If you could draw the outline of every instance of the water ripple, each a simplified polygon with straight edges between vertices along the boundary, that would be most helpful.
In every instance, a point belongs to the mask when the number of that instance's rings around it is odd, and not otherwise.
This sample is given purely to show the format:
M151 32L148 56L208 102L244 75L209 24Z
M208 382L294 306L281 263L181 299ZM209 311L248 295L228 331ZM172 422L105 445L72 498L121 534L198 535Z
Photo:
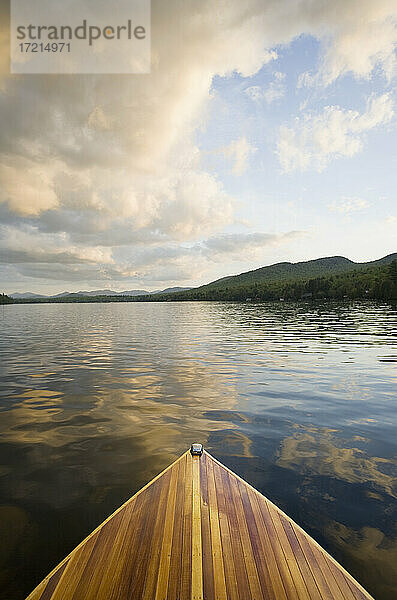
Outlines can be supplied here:
M16 534L4 536L0 570L4 599L23 599L38 580L116 507L186 449L193 440L201 440L212 453L280 505L342 562L380 600L396 598L397 588L393 575L397 546L397 534L392 525L397 515L396 407L397 311L384 303L299 303L265 304L179 303L9 305L0 309L0 526Z

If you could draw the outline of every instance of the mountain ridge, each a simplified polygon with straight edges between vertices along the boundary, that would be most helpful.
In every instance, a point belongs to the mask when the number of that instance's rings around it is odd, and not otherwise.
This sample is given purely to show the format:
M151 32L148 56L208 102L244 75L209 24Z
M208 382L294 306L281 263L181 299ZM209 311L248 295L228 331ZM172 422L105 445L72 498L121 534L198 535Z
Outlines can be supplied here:
M171 287L163 290L150 291L144 290L128 290L119 292L107 289L103 290L82 291L74 292L67 292L67 291L52 295L45 295L28 292L19 293L19 292L8 294L8 296L14 299L24 299L45 298L49 299L67 297L84 297L107 296L140 296L154 294L170 293L186 291L192 289L189 287Z
M299 261L295 263L286 261L269 265L235 275L226 276L193 289L198 290L213 288L226 285L231 286L259 283L266 283L266 281L276 281L292 279L299 277L315 277L339 272L339 273L362 268L367 268L383 264L387 264L397 259L397 253L392 253L374 261L362 262L356 262L342 256L323 257L306 261Z
M114 292L110 290L96 290L89 292L63 293L50 297L38 297L14 298L15 302L106 302L211 300L265 300L315 298L367 298L392 299L397 296L397 253L393 253L376 260L359 263L341 256L325 257L295 263L289 262L282 262L269 265L235 275L223 277L207 284L193 288L167 288L161 291L149 292L142 290L133 290L122 292Z

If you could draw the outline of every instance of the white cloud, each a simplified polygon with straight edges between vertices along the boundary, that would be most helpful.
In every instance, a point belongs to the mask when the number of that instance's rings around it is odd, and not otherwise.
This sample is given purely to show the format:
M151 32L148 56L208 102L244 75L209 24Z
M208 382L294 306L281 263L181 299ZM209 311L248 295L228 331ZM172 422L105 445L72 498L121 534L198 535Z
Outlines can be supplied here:
M22 216L29 215L39 215L43 210L54 209L58 206L58 199L55 191L53 178L55 170L53 166L48 164L44 167L29 159L19 156L14 157L11 161L6 155L0 165L0 180L2 184L0 191L0 203L7 203L10 210Z
M284 171L314 169L322 171L332 159L344 156L350 157L359 152L364 145L363 134L373 128L389 122L394 115L393 101L389 93L378 97L372 97L367 104L367 109L361 115L358 111L342 109L338 106L328 106L318 115L307 114L302 118L297 118L293 127L281 126L277 151L281 165Z
M335 0L330 3L322 3L312 10L309 18L314 27L312 32L315 37L323 41L321 61L316 71L302 73L298 81L298 86L304 86L311 87L316 85L327 86L340 77L351 72L356 78L369 79L376 70L380 71L389 82L397 73L397 64L395 51L397 40L397 6L395 0L351 0L347 3L343 0Z
M288 44L301 34L316 36L324 50L317 80L327 83L349 71L360 77L367 77L379 68L391 78L394 69L397 7L394 0L311 1L280 0L276 1L251 0L222 3L222 10L210 1L187 0L183 2L152 0L152 73L147 76L15 77L8 74L8 19L2 4L0 40L2 73L0 103L1 120L0 145L0 208L22 233L27 223L34 228L34 235L26 239L25 251L43 259L35 244L42 244L47 254L64 261L81 258L82 264L67 264L63 277L88 277L97 267L86 263L88 248L102 270L102 261L109 267L107 273L118 274L117 249L124 246L137 255L140 249L189 243L216 235L234 220L234 202L215 175L205 172L200 165L200 155L194 141L194 133L204 122L214 76L237 74L252 76L266 64L277 59L276 47ZM310 117L283 131L278 152L284 168L321 168L334 156L354 154L361 148L365 131L389 120L392 110L390 97L385 96L363 114L332 107L316 117ZM254 150L245 137L236 140L226 150L237 175L243 173ZM284 75L276 73L269 87L260 91L265 102L275 102L283 93ZM60 276L61 263L52 265L51 277ZM47 277L45 266L37 266L35 276ZM20 252L7 237L10 252ZM113 264L106 253L112 251ZM23 274L34 273L26 267Z
M175 243L161 244L150 246L121 246L112 250L106 247L77 247L72 245L65 234L43 234L31 227L26 227L24 231L3 226L0 241L0 262L14 268L14 272L35 279L47 279L55 281L90 282L113 281L119 283L124 282L139 281L150 287L164 281L195 283L207 273L208 280L217 264L233 263L241 263L243 252L245 260L262 260L267 249L274 247L287 247L291 242L304 236L306 232L292 231L281 233L237 233L214 236L192 244L179 245Z
M249 157L257 151L257 148L253 147L248 141L244 135L238 139L231 142L228 146L221 148L222 153L233 161L233 165L232 172L237 176L242 175L248 167Z
M8 226L2 226L0 230L0 245L1 255L0 262L17 264L24 263L38 263L49 264L53 263L74 264L90 263L95 264L103 263L109 264L113 263L111 249L102 247L78 246L71 244L69 237L65 233L51 234L40 233L35 227L29 226L22 227Z
M378 67L389 81L396 73L396 59L395 52L397 36L397 4L392 0L383 0L375 2L371 0L364 0L363 2L353 1L348 8L345 2L336 2L336 9L343 18L338 19L333 31L332 38L328 43L319 73L319 79L326 84L330 84L342 75L351 72L358 78L369 78L373 71ZM358 8L362 8L362 15L357 14Z
M328 207L331 211L338 212L344 214L349 214L353 212L357 212L362 210L370 206L370 204L367 200L359 198L349 197L344 197L330 204Z

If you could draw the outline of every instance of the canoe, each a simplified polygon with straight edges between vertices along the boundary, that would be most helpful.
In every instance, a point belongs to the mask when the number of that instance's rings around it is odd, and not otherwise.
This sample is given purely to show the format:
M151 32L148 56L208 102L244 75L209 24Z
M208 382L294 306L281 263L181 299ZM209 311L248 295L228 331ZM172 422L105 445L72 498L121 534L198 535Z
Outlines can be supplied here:
M369 593L311 537L269 500L196 444L126 502L83 541L29 595L28 600L295 600L373 600Z

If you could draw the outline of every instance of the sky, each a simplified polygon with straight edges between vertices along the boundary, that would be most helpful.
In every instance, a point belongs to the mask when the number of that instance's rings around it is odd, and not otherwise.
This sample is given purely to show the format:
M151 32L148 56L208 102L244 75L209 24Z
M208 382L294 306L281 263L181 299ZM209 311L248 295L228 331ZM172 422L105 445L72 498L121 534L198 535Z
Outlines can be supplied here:
M194 286L225 276L281 261L299 261L339 254L356 261L374 260L397 250L397 55L397 3L393 0L288 0L152 0L152 67L149 75L9 75L8 3L1 0L0 24L0 291L47 293L100 289L126 290L137 289L154 290L174 286Z

